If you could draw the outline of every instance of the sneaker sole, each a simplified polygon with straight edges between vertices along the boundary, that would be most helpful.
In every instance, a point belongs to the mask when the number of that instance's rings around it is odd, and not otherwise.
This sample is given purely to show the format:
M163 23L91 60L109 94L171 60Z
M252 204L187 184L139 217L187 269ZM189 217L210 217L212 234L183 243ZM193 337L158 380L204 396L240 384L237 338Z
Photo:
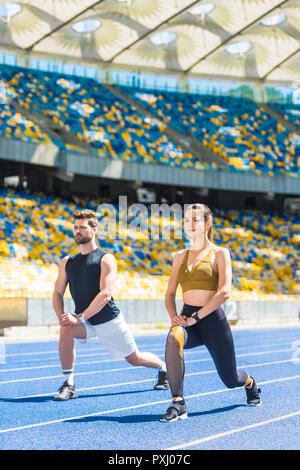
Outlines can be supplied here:
M55 396L54 401L68 401L70 399L74 399L78 398L78 395L74 396L71 396L67 398L56 398Z
M164 419L160 419L160 422L165 422L169 423L171 422L175 422L179 420L184 420L188 418L188 417L187 413L183 413L182 415L178 416L177 417L170 420Z
M169 386L158 386L153 388L155 389L153 390L168 390L169 388Z
M259 403L247 403L247 406L252 407L257 407L262 405L262 404L261 400Z

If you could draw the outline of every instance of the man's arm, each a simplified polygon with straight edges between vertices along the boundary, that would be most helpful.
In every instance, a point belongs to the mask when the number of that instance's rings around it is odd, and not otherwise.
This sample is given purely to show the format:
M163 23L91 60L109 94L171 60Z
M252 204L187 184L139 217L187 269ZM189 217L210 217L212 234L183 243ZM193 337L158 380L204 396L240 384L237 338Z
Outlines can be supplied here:
M101 262L100 290L100 291L87 308L82 312L85 320L90 318L97 313L110 301L111 297L112 288L117 276L117 263L115 258L112 254L108 253L102 257Z
M64 303L63 298L66 288L68 284L68 280L65 268L67 261L69 257L67 256L62 259L62 260L59 266L58 276L54 286L54 290L52 298L52 304L58 319L60 323L61 315L64 315Z

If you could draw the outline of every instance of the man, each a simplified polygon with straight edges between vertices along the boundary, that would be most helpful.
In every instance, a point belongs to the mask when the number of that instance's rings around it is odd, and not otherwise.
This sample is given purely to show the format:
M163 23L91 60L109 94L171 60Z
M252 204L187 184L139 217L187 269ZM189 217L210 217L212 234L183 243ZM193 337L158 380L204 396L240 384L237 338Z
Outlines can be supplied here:
M53 306L59 321L60 327L59 351L64 381L54 400L67 400L71 398L77 398L74 382L75 345L74 339L82 343L93 337L98 337L114 358L125 358L127 362L134 366L143 366L158 369L158 381L153 389L160 390L168 389L168 383L165 363L155 355L149 352L140 352L137 347L134 338L112 296L113 285L116 279L117 271L117 264L114 256L97 247L95 240L97 229L97 218L91 210L78 210L73 213L74 221L73 232L75 241L80 249L80 253L72 256L66 256L61 261L53 295ZM65 313L63 298L68 282L75 305L75 314Z

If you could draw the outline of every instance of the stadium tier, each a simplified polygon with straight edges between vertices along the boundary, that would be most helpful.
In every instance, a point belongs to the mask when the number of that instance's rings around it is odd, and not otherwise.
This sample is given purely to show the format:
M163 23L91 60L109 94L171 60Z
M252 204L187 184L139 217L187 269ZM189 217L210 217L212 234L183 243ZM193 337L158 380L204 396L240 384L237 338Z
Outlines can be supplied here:
M299 104L287 103L288 104L272 103L272 108L276 109L275 110L283 115L285 119L294 124L298 126L299 126L299 134L300 132L300 108Z
M266 173L272 176L278 174L282 175L299 176L300 172L300 144L296 144L294 134L275 119L263 110L261 106L246 98L222 96L153 90L119 86L118 89L138 100L150 111L167 124L183 134L190 135L224 158L232 171L252 171L257 174Z
M86 144L100 156L129 161L197 169L220 169L216 163L200 161L167 136L164 130L166 124L178 131L182 135L192 136L224 160L231 171L245 171L257 174L300 176L300 147L293 133L263 110L261 106L246 98L161 91L119 86L118 90L140 103L160 120L162 124L141 112L114 94L103 85L91 78L73 77L59 73L49 73L14 66L0 65L0 75L2 88L11 102L16 101L26 110L36 113L44 116L76 137L83 145L75 145L54 139L52 142L64 151L87 153ZM25 125L12 128L7 119L3 119L2 134L9 137L52 141L44 132L38 131L38 125L25 124L25 119L12 114L13 121L23 120ZM287 118L297 116L294 111Z
M115 96L104 86L92 79L66 76L54 73L47 73L29 69L4 65L0 65L2 85L6 87L9 98L16 100L23 108L39 114L51 119L55 123L76 136L82 143L90 145L91 149L96 149L99 155L111 158L119 158L128 161L201 169L208 168L216 168L216 164L203 163L174 143L163 133L163 129L154 121L138 112L125 102ZM58 141L54 141L62 150L82 152L79 146L71 146Z
M50 137L43 131L40 128L37 124L29 120L23 115L15 110L14 105L6 104L1 103L0 106L0 128L1 136L7 138L12 138L21 139L36 143L50 144L53 143Z
M78 198L72 202L39 193L2 189L0 195L0 265L1 287L0 296L5 297L27 297L44 298L51 297L60 259L68 254L72 254L78 251L72 236L72 214L75 209L82 208L96 209L101 201L97 200L88 201ZM299 218L284 219L284 223L295 231L288 239L279 230L283 220L280 214L228 211L215 210L214 227L214 244L229 248L231 254L233 271L232 299L268 298L271 296L299 295L299 270L300 254L299 241L294 237L300 225ZM134 217L127 217L128 237L105 238L101 239L98 232L98 244L105 250L114 253L118 264L118 277L114 290L114 297L118 299L163 299L170 270L172 255L180 249L189 245L184 237L175 239L172 230L169 238L160 235L157 239L149 237L149 227L156 229L170 225L170 221L161 215L160 221L152 220L149 213L134 227ZM181 229L183 225L175 219L173 224L174 228ZM276 227L276 233L269 228L270 224ZM104 218L99 229L104 227Z

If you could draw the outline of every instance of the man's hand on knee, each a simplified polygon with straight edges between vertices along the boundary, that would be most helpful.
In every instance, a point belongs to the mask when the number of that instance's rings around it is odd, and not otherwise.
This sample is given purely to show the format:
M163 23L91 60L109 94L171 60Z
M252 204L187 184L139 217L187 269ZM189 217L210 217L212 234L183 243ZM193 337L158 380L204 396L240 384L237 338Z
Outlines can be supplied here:
M81 323L80 319L78 318L77 317L77 316L70 313L64 313L64 314L60 316L59 321L60 326L75 326Z

